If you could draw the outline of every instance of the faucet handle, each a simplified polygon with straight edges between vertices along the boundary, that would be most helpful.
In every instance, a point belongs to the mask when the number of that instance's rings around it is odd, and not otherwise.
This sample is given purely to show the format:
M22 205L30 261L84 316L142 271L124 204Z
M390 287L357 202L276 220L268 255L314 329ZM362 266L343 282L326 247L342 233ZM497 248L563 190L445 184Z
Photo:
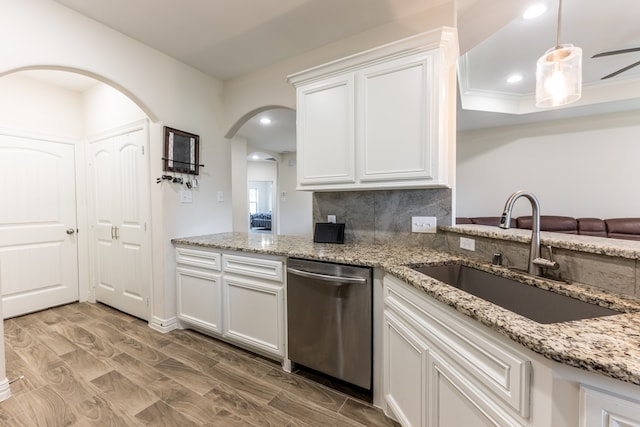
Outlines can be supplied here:
M559 265L553 258L552 246L548 245L546 246L549 252L549 258L548 260L544 258L540 257L534 259L533 262L536 265L542 268L548 269L555 270L559 269Z
M549 260L553 262L554 262L552 247L551 245L546 245L547 248L549 253Z

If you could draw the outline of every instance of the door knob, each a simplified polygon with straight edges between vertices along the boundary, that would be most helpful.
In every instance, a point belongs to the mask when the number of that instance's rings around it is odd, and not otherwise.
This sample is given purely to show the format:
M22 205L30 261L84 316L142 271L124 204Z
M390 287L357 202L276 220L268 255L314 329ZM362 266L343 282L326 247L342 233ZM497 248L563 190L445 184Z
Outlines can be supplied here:
M71 235L75 233L75 229L71 228L70 228L66 230L66 234Z

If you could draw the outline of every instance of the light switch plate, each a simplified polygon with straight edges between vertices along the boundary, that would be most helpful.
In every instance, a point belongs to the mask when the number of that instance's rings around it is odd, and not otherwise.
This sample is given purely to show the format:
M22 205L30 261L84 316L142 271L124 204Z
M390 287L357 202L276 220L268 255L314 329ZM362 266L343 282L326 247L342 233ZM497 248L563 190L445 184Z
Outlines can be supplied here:
M187 190L183 190L181 191L180 192L180 202L183 203L192 203L192 192Z
M412 232L417 233L436 233L437 229L437 217L411 217Z

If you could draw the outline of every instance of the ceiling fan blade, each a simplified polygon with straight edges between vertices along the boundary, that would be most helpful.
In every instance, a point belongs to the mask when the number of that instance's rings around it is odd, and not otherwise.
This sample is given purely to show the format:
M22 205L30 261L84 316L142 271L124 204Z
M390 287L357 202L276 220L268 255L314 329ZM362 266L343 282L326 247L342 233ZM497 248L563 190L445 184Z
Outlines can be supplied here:
M640 51L640 47L635 47L637 48L632 48L613 51L604 52L596 54L591 57L592 59L595 58L614 55L633 52Z
M617 76L619 74L637 66L640 65L640 61L634 63L616 71L612 73L601 78L601 80L602 80Z

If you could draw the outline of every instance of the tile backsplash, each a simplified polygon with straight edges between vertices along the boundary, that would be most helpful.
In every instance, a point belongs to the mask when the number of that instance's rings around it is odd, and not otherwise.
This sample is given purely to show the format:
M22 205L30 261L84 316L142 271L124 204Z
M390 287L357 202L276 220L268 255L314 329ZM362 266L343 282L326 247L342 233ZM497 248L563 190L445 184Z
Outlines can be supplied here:
M391 190L340 192L314 192L313 197L313 222L327 222L327 215L336 215L337 222L345 223L345 242L359 242L357 243L427 245L437 248L442 247L444 240L440 234L411 233L411 216L435 216L439 225L452 225L452 189L419 189L415 190Z

